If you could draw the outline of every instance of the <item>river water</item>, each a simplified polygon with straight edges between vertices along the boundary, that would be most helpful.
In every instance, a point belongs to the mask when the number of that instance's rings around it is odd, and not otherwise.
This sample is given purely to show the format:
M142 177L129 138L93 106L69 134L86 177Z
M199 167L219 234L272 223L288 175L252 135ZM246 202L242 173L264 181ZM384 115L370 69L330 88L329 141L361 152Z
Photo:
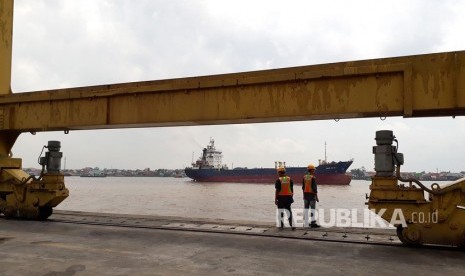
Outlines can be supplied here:
M262 222L274 222L276 211L274 203L274 184L214 183L202 183L194 182L187 178L133 177L113 177L95 178L65 177L66 187L70 190L70 196L55 209L111 213L172 216L234 220L244 220ZM369 192L369 181L353 180L350 186L319 186L319 199L318 208L331 209L329 208L365 209L365 194ZM302 192L300 186L296 185L293 208L303 208Z
M223 220L242 220L260 223L266 222L274 223L276 216L276 207L274 203L274 184L214 183L202 183L194 182L187 178L135 177L111 177L95 178L65 177L66 187L70 190L70 196L55 209L60 210L67 210L110 213L146 215L173 216L192 218L205 218ZM320 202L316 204L318 209L323 212L326 220L330 223L331 210L346 212L352 211L352 223L356 219L364 223L363 227L383 227L379 225L370 225L367 221L366 213L367 209L365 196L368 192L371 181L353 180L349 186L334 186L322 185L318 186ZM303 202L301 188L299 184L293 188L295 201L292 207L297 218L302 215ZM353 225L341 225L340 221L335 226L355 226Z

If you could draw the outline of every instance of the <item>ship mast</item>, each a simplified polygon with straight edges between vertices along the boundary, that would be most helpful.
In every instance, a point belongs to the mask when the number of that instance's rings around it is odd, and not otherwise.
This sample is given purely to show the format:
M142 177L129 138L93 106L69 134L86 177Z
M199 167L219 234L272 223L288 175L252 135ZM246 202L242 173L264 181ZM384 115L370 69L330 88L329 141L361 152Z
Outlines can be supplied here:
M326 148L326 140L325 142L325 163L327 163L327 159Z

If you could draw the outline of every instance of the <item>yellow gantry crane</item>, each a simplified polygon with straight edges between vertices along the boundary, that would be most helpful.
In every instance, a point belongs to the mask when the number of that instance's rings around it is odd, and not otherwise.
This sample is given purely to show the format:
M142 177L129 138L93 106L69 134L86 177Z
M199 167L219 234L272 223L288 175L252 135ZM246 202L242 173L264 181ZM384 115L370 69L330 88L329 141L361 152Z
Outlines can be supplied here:
M27 132L146 127L244 123L398 116L408 117L465 116L465 51L336 63L230 74L163 80L114 84L13 94L10 87L11 70L13 15L13 0L2 0L0 5L0 213L7 217L21 217L44 219L51 215L53 208L69 195L60 170L61 153L59 141L49 141L45 155L39 159L43 169L39 177L30 176L21 169L21 159L10 157L11 149L20 133ZM385 209L382 217L388 221L397 210L401 210L407 223L397 224L399 238L406 244L439 244L459 246L465 246L465 179L444 188L435 187L429 188L414 179L402 179L399 171L404 159L392 143L396 141L392 131L383 131L376 134L377 145L373 148L377 173L372 182L368 205L377 211ZM434 214L438 218L429 224L415 219L422 213ZM423 196L426 190L428 197Z

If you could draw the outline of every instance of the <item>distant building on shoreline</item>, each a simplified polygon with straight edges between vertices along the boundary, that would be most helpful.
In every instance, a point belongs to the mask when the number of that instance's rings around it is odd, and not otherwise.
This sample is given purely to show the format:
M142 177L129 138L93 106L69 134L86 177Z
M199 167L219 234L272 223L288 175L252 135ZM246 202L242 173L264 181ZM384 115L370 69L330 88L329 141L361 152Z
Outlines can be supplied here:
M61 172L66 176L90 176L94 177L98 176L119 177L178 177L185 177L184 169L162 169L150 170L150 168L130 170L126 169L102 169L102 170L97 167L86 167L82 169L65 169ZM31 175L39 176L41 172L41 169L33 168L25 168L24 171Z
M417 179L423 181L454 181L459 179L465 177L465 171L461 171L460 173L446 172L435 172L437 173L429 172L427 173L424 171L419 173L415 172L401 172L401 178L412 178ZM377 173L373 171L367 172L363 166L362 168L356 169L351 170L349 173L354 180L370 180Z

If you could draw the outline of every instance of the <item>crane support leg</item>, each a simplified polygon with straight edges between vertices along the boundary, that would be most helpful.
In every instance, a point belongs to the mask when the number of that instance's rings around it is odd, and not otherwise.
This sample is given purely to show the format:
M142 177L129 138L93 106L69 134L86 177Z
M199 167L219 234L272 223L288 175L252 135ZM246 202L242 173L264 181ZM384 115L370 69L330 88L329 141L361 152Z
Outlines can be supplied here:
M2 0L0 3L0 95L6 95L11 94L11 89L10 85L11 81L11 75L12 53L12 47L13 15L13 0Z

